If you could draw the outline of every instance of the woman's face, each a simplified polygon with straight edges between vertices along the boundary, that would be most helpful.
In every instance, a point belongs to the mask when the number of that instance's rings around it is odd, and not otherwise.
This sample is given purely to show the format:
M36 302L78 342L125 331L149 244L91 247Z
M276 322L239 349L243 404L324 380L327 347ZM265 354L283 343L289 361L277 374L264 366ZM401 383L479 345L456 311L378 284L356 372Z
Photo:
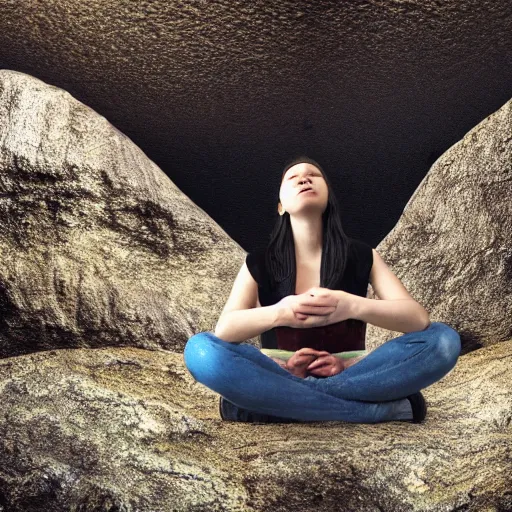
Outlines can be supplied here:
M280 189L279 196L282 207L291 214L303 211L317 210L322 214L327 206L328 196L328 189L327 184L320 170L314 165L307 163L298 163L287 170L283 178ZM310 188L311 191L301 192L304 188Z

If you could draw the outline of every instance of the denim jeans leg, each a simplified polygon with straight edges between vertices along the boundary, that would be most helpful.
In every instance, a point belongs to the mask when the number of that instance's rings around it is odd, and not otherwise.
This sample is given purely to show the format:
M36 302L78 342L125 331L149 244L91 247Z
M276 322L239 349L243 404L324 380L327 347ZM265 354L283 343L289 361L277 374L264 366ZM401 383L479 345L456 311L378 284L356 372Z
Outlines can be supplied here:
M313 384L317 389L338 397L351 400L384 401L402 398L421 390L444 377L455 365L461 350L460 336L452 327L440 322L433 322L427 329L407 333L386 342L378 347L361 360L335 376L322 379L314 379Z
M236 405L255 412L305 421L343 421L359 423L372 423L395 420L397 411L403 411L404 399L377 403L339 398L316 388L312 381L299 378L285 370L255 347L249 344L226 342L208 331L196 334L189 339L184 350L185 365L195 380L223 396Z

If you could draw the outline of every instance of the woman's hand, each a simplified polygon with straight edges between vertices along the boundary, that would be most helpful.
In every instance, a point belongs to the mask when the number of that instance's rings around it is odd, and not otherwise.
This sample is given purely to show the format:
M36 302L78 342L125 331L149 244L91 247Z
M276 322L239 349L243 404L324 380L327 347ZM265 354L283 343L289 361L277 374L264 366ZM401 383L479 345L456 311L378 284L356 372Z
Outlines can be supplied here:
M314 349L305 347L295 352L288 360L285 367L289 372L296 376L301 378L305 378L307 374L307 367L316 359L320 352Z
M305 293L319 300L329 300L334 305L335 309L333 312L328 315L331 321L328 323L334 323L343 321L352 317L354 304L353 295L342 290L332 290L328 288L317 287L313 287L308 290Z
M329 377L342 372L345 368L343 359L337 357L325 351L319 351L316 360L310 363L306 368L307 372L320 377Z
M329 299L316 297L309 291L299 295L288 295L272 306L278 310L278 325L297 328L306 328L329 324L329 317L336 309L336 302L332 297Z
M334 291L327 288L313 287L302 294L296 295L289 295L274 305L280 311L280 325L298 328L305 328L328 325L342 321L351 317L353 304L350 298L352 294L339 290Z

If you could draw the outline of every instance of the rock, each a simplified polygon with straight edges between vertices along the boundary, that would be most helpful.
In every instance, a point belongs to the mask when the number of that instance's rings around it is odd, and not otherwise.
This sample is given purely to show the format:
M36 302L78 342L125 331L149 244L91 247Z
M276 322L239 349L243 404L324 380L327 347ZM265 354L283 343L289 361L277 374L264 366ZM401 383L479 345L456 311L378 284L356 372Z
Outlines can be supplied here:
M0 360L0 400L3 405L0 420L0 503L4 510L41 511L95 510L99 511L214 510L260 511L285 510L423 511L460 510L512 510L512 461L510 457L512 405L510 370L512 363L512 339L461 356L455 368L445 377L423 391L429 408L426 423L418 424L397 421L374 424L357 424L338 421L289 424L260 424L225 422L218 416L218 395L193 379L185 367L182 354L133 348L64 349L30 354Z
M459 332L463 348L462 353L512 338L512 317L511 313L512 293L512 99L501 108L478 124L458 142L437 159L406 205L401 217L393 229L376 248L379 253L415 299L423 305L430 315L431 321L445 322ZM369 350L403 333L387 330L368 324L366 341ZM377 298L370 284L368 298Z
M463 1L453 0L306 1L188 0L183 1L153 0L134 3L124 0L82 2L75 0L47 0L40 9L28 0L5 0L0 3L0 44L2 66L31 73L70 92L103 115L138 143L188 196L220 222L226 231L249 251L269 241L267 229L277 217L277 191L281 165L298 149L317 154L339 190L349 231L362 233L367 240L381 240L401 214L399 210L436 157L463 133L512 95L512 25L511 0ZM378 215L392 216L393 222L378 219Z
M66 92L23 73L0 69L0 234L2 238L0 269L0 358L53 348L94 347L117 345L182 350L188 338L198 331L213 330L246 253L202 210L196 206L136 145L101 116Z

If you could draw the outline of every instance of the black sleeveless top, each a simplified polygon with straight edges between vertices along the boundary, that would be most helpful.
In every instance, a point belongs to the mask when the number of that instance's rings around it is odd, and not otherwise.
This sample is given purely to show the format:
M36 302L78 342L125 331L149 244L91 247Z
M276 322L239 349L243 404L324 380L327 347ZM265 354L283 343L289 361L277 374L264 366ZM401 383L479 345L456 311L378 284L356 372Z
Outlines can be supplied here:
M356 319L349 319L329 325L302 329L285 326L280 326L261 333L261 348L294 351L307 347L332 353L348 351L365 350L366 323ZM373 263L372 247L362 241L349 237L348 258L344 275L333 289L342 290L366 298L370 273ZM252 276L258 284L258 298L262 307L274 304L283 298L276 290L270 289L269 278L265 264L265 248L260 248L246 255L246 264Z

